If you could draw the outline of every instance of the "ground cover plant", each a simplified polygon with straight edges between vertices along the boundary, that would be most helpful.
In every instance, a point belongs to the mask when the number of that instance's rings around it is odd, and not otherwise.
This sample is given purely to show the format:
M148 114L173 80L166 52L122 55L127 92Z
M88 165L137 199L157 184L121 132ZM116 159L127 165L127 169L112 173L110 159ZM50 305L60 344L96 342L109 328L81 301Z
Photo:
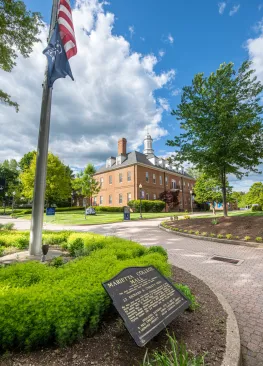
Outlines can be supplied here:
M67 245L73 255L79 255L78 250L83 250L82 256L61 265L44 265L38 262L19 263L0 268L0 327L1 351L13 349L26 348L30 349L50 343L54 343L63 346L72 342L82 337L84 330L90 334L94 332L97 328L110 305L110 299L100 283L108 280L125 268L131 266L140 266L153 265L166 276L170 277L171 273L170 266L167 261L167 255L163 248L157 249L156 247L148 248L136 243L115 237L106 237L96 234L71 233L67 238Z

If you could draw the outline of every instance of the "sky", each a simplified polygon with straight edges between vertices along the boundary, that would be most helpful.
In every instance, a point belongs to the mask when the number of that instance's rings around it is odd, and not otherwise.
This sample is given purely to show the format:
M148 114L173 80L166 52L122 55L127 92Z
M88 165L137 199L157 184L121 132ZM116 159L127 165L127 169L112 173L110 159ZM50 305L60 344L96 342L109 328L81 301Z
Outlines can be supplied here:
M57 80L54 84L51 117L50 144L49 149L75 170L82 169L87 163L92 162L97 166L103 163L108 156L117 155L117 142L119 138L126 137L128 141L128 150L143 150L143 140L147 130L154 139L153 147L157 156L169 156L174 149L165 145L167 140L180 133L179 123L170 113L180 102L182 86L190 85L195 73L203 72L207 75L214 71L224 62L233 62L238 69L243 60L250 59L259 79L263 82L263 0L218 1L208 0L197 1L193 0L184 1L172 0L157 1L149 0L114 0L110 1L86 0L71 1L78 52L70 61L74 82L69 78ZM19 113L7 106L0 105L0 160L22 157L24 153L36 149L39 124L43 77L46 60L42 52L46 46L46 42L52 1L34 0L24 0L28 9L41 12L45 25L40 35L41 42L35 44L30 58L18 57L16 66L10 74L0 70L0 87L21 105ZM262 175L251 174L240 181L233 177L229 178L235 190L247 191L253 182L262 181Z

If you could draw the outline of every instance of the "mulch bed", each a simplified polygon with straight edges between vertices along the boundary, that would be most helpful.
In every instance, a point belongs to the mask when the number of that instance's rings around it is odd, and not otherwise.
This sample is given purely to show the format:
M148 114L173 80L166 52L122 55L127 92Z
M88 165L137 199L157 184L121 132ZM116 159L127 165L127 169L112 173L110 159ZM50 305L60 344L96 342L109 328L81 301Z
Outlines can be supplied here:
M70 346L62 349L52 347L48 348L44 348L30 353L19 353L7 354L1 357L0 362L0 366L20 366L25 365L29 366L82 365L111 366L133 366L141 364L147 348L150 353L155 350L162 350L167 343L166 331L164 330L143 348L139 348L130 336L114 309L111 309L111 311L105 318L99 331L92 337L85 336L81 341ZM177 283L182 283L188 285L196 296L197 300L200 304L200 308L194 312L186 311L168 326L168 330L170 334L174 333L178 341L184 342L188 351L190 351L197 355L202 355L207 352L205 359L206 366L217 366L221 365L224 355L226 339L226 320L227 316L217 298L211 290L203 282L187 272L174 266L173 269L173 280Z
M246 236L250 236L252 240L258 237L263 237L263 216L257 216L251 217L247 216L222 217L214 217L217 219L218 223L217 225L212 224L212 218L203 218L197 219L193 218L189 220L167 221L166 220L166 224L181 229L191 230L196 231L198 230L201 234L202 232L213 233L216 235L221 234L225 236L227 234L231 234L234 236L239 236L240 241Z

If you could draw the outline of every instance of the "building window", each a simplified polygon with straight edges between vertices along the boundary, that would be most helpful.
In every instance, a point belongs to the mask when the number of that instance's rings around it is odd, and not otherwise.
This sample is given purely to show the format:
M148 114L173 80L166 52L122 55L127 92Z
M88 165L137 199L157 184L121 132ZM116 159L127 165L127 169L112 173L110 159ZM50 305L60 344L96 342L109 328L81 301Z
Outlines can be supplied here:
M162 185L162 176L159 176L160 185Z
M100 196L100 204L103 204L103 196Z
M109 179L109 184L112 184L112 176L110 174Z
M128 171L127 176L127 181L131 181L131 173L132 172Z
M149 182L149 174L150 173L146 172L146 182Z
M122 194L119 194L119 204L122 204Z
M153 200L156 200L156 194L153 194Z
M146 193L146 200L149 200L149 193Z
M171 184L171 188L174 189L176 189L176 181L174 180L172 180Z
M112 195L109 195L109 204L112 204Z
M157 175L153 174L153 183L156 184L156 176Z
M93 202L95 206L97 202L97 197L95 197L97 196L93 197Z
M131 193L127 193L127 202L131 201Z
M100 178L100 186L104 185L103 184L103 178Z
M119 183L122 183L123 180L122 173L119 173Z
M168 177L166 175L165 180L166 186L168 186Z

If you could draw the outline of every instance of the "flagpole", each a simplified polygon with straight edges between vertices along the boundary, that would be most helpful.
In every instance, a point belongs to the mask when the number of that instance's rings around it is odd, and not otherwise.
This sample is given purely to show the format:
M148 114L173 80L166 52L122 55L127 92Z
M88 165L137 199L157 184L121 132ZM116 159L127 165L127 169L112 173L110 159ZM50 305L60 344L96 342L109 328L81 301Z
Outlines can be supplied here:
M34 194L32 212L30 235L29 252L30 255L38 255L42 253L42 230L43 226L44 204L45 199L46 177L47 171L48 149L49 139L52 93L52 88L48 88L48 81L47 76L48 68L46 68L43 85L42 103L41 108L37 155L36 166L34 189ZM59 0L53 0L52 12L51 17L49 33L49 37L50 39L51 32L54 28L56 23Z

